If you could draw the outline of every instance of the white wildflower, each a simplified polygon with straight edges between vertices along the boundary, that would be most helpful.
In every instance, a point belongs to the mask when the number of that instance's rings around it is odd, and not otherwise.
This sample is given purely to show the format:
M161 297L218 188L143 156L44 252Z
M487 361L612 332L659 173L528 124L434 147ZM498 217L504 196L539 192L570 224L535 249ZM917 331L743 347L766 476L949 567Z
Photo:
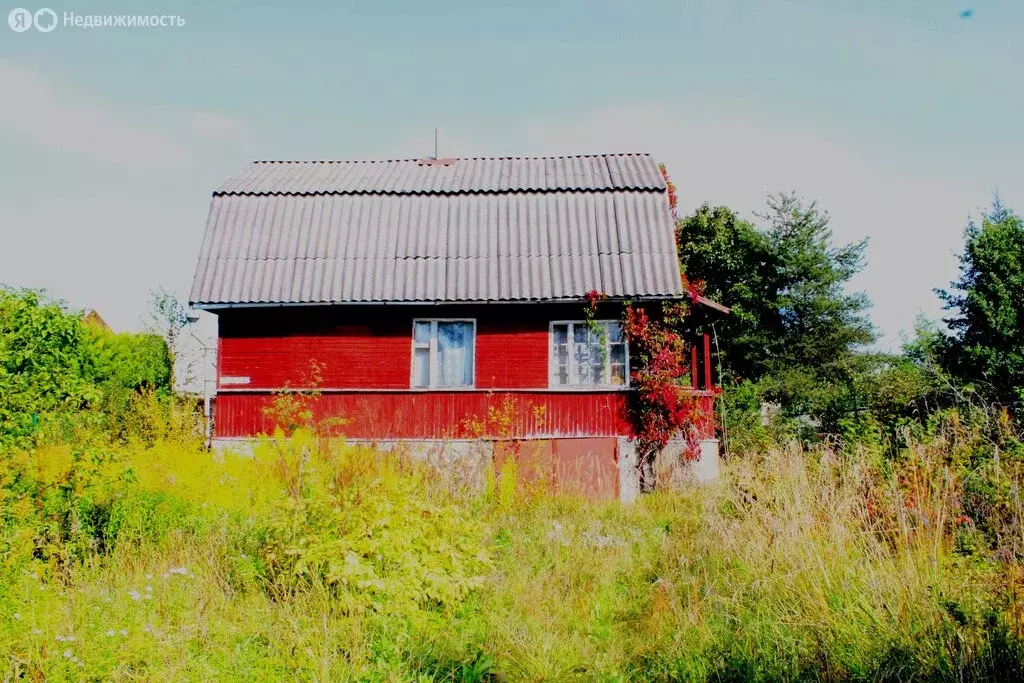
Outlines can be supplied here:
M610 535L605 535L595 531L588 531L583 533L583 539L589 545L595 547L602 548L622 546L626 544L625 540L619 537Z
M73 653L71 649L66 649L63 653L64 657L69 659L73 657Z
M21 620L21 616L19 612L16 612L12 615L14 619L19 621Z
M120 632L121 635L125 637L128 635L128 631L126 629L122 629Z
M129 591L128 595L135 601L139 601L141 598L141 596L139 592L135 590L131 590L133 591Z
M559 543L563 545L570 545L570 539L565 536L564 530L562 524L557 520L552 522L552 530L548 532L547 536L548 540Z
M75 642L75 637L70 635L68 636L57 635L55 638L58 642Z
M145 591L148 592L152 592L153 589L151 585L147 585L145 588Z
M41 635L42 633L42 631L41 630L37 628L33 628L31 632L35 635Z
M152 580L153 578L153 574L149 573L146 574L146 579L148 580Z
M185 576L189 575L189 571L187 567L177 567L169 569L169 573L172 574L181 575Z

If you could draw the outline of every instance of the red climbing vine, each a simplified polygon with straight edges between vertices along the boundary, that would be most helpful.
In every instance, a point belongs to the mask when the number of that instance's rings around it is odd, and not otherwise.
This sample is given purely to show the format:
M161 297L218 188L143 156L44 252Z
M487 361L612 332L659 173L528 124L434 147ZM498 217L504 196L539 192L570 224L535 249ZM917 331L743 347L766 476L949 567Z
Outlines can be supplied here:
M666 183L669 204L672 217L674 223L678 222L677 206L678 204L678 197L675 185L671 180L664 164L659 164L659 169Z
M626 302L623 311L623 332L629 345L631 372L631 417L635 434L642 483L649 489L651 482L644 480L650 473L654 458L672 439L684 436L687 441L686 457L691 460L699 458L699 446L694 427L698 420L700 408L689 379L688 347L678 330L689 311L688 305L682 302L664 303L655 317L646 308ZM587 322L597 319L597 304L606 297L597 291L587 293Z
M684 437L687 443L685 456L692 461L700 457L700 449L696 426L700 420L700 403L692 388L688 347L679 331L690 309L687 302L664 303L655 316L646 308L626 302L622 315L623 332L629 345L631 396L631 418L635 435L642 487L649 488L653 485L653 461L657 454L673 439ZM607 296L595 290L586 294L586 318L592 330L598 331L596 306ZM659 168L665 180L668 202L673 222L678 223L678 191L661 163ZM704 282L690 281L683 277L683 285L693 305L703 298Z
M596 314L597 303L606 298L605 294L597 290L590 290L585 295L587 302L587 311L589 316L588 319L593 319Z
M645 309L627 305L624 314L624 332L629 344L632 366L631 383L635 393L632 411L638 451L642 458L652 458L674 438L685 435L688 441L687 458L692 459L699 457L699 445L693 437L693 428L698 419L699 405L692 391L689 377L688 346L675 328L689 310L682 303L664 304L660 319L654 319Z
M691 281L683 275L683 286L687 291L693 303L698 303L703 296L705 285L704 281L702 280Z

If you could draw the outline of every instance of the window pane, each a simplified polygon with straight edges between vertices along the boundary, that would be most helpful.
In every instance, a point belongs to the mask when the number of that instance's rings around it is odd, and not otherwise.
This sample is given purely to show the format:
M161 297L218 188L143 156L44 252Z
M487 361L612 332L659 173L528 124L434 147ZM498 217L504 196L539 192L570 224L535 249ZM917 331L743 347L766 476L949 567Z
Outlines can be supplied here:
M414 323L414 339L416 343L429 343L430 339L430 331L431 325L429 321Z
M611 367L611 383L615 385L623 385L626 383L625 372L625 366L613 364Z
M576 365L581 368L584 366L589 364L589 355L590 347L586 344L574 344L574 360Z
M567 345L562 344L555 347L555 352L554 357L556 365L563 365L567 366L569 361L569 349Z
M437 327L437 342L438 386L471 386L473 382L473 328L472 323L464 322L438 322Z
M421 348L414 351L414 365L413 370L414 386L419 387L424 387L429 386L429 348Z
M623 329L620 323L613 321L600 323L594 330L586 320L564 324L552 324L552 382L557 385L594 386L612 385L619 386L628 384L626 364L627 351Z
M553 357L555 384L560 385L565 385L570 383L569 376L569 346L564 343L554 345L554 350Z
M612 344L610 348L610 362L613 364L625 364L625 346L622 344Z
M563 324L553 326L554 340L555 345L566 344L568 340L568 326Z

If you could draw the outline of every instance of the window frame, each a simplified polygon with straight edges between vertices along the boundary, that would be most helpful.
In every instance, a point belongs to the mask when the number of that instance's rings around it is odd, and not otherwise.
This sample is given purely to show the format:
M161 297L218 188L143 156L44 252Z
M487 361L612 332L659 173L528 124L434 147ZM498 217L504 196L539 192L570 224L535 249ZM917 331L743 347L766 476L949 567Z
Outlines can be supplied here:
M477 318L412 318L411 330L410 377L410 389L414 391L467 391L476 389L477 359ZM451 386L438 385L437 369L439 365L436 361L437 355L437 323L452 322L471 323L473 336L471 351L472 370L470 384ZM415 363L416 351L428 347L428 385L424 386L416 385L416 367ZM425 322L431 324L430 341L426 344L416 342L416 324Z
M605 335L605 353L604 382L600 384L558 384L556 380L558 364L555 354L554 329L555 325L568 325L568 340L574 339L575 327L579 325L590 327L587 320L554 320L549 322L549 335L548 339L549 355L549 389L563 391L625 391L630 389L630 348L623 329L624 364L625 380L623 384L617 384L611 383L611 355L610 342ZM570 379L579 379L574 377L575 365L575 355L570 348L569 359L569 369ZM611 319L603 319L593 321L598 324L616 324L622 326L622 321ZM569 347L573 346L574 342L570 342Z

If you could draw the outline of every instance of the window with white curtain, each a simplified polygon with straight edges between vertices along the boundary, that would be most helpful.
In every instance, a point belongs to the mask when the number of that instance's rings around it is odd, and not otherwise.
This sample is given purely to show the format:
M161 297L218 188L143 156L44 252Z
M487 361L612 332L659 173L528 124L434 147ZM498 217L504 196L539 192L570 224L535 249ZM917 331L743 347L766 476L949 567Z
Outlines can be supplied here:
M413 322L413 341L412 388L473 387L474 380L475 320L418 319Z
M556 321L551 324L551 371L550 384L554 387L607 387L622 388L628 385L629 369L628 348L620 322L611 320L597 321L592 325L585 321Z

